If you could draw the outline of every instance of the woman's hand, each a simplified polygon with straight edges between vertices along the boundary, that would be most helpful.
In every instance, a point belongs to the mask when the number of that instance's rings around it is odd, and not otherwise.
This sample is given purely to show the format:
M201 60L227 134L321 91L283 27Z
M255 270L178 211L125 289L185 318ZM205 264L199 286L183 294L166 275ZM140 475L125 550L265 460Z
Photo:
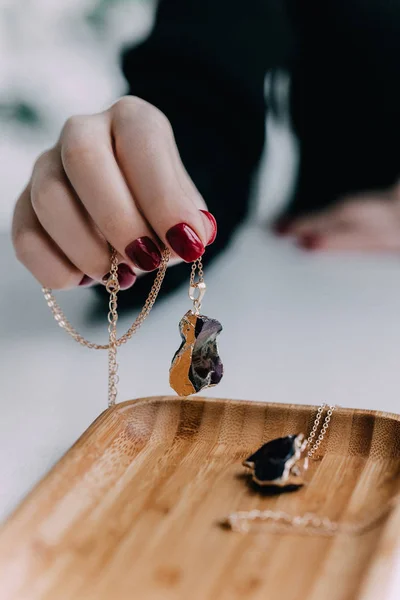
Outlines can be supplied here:
M163 113L145 101L134 97L124 97L103 113L87 116L74 116L67 121L57 144L38 158L29 183L17 201L13 221L13 241L17 257L45 288L63 289L103 281L109 270L110 260L109 243L119 252L119 276L121 288L131 287L136 278L135 270L149 271L158 268L161 258L160 249L167 245L174 255L190 263L202 255L205 246L215 240L216 226L214 217L206 211L206 205L184 168L177 149L171 127Z

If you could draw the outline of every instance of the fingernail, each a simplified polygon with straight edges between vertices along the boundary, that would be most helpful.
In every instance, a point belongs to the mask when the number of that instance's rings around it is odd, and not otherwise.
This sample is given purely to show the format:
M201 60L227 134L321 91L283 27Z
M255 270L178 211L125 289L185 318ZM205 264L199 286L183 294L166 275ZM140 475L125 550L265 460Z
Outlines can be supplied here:
M211 224L212 228L212 233L210 238L208 242L208 246L214 242L217 235L217 223L215 217L209 212L205 210L200 210L209 220Z
M135 282L137 278L136 274L132 270L128 265L124 263L120 263L118 266L118 279L121 291L130 288ZM108 273L102 278L104 283L107 283L111 273Z
M185 223L180 223L167 230L166 237L169 244L176 254L182 258L185 262L191 262L198 259L205 251L204 245L199 237L189 225Z
M305 234L299 238L298 243L302 248L309 250L314 250L321 247L322 243L322 238L319 234L315 234L309 233L311 234Z
M86 286L90 285L94 283L94 281L92 278L85 274L82 278L79 284L79 286Z
M274 232L278 235L283 235L287 234L293 221L291 219L285 218L281 218L283 219L279 219L273 224L272 228Z
M133 261L138 268L145 271L151 271L159 267L161 260L161 254L157 246L150 237L144 236L135 240L125 248L126 255Z

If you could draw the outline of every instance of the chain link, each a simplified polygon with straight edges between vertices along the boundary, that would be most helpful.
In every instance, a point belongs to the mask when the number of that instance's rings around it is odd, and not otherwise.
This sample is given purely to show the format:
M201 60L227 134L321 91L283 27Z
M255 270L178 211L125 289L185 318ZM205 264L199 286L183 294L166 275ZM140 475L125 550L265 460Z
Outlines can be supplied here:
M330 405L325 418L320 432L313 446L309 449L307 454L308 458L312 458L314 454L321 444L324 438L330 423L331 418L333 413L335 409L335 405ZM305 447L308 447L313 441L316 435L319 424L324 410L327 406L327 403L322 403L317 412L312 429L306 442Z
M170 256L169 248L162 251L162 260L150 292L138 316L125 334L118 338L116 328L118 319L117 302L117 296L120 289L118 278L118 256L116 251L111 247L111 259L110 276L106 284L106 288L110 295L109 301L108 324L109 344L97 344L86 339L71 325L55 298L50 288L42 288L45 300L59 326L65 330L75 341L90 349L103 350L108 350L108 405L111 406L115 404L117 396L118 375L117 348L128 341L138 330L149 314L157 298L167 269Z
M375 526L388 514L399 498L400 494L395 497L386 506L378 510L375 514L356 523L340 523L313 513L306 513L302 515L293 515L283 511L265 510L237 511L227 517L226 524L234 531L244 533L251 532L253 522L260 521L266 525L272 533L299 533L311 535L332 536L339 534L358 535L365 533ZM331 418L336 406L330 405L317 439L307 453L307 458L311 458L322 443L329 426ZM303 451L312 443L316 436L323 412L328 405L323 402L317 411L312 429L304 445Z
M155 302L161 287L167 268L170 255L170 251L166 248L162 253L162 260L152 287L145 303L140 313L132 325L124 335L116 339L116 343L117 347L127 342L136 332L143 323L149 314ZM56 300L50 288L42 288L45 299L55 319L62 328L76 341L87 348L101 350L109 350L109 344L97 344L86 339L76 331L76 330L69 322Z
M323 517L313 513L306 513L302 515L293 515L284 511L264 510L239 511L231 514L226 518L225 523L234 531L242 533L248 533L252 531L252 524L257 521L261 521L272 533L296 533L312 535L317 535L330 537L338 534L359 535L367 532L378 525L381 521L392 509L399 499L399 494L384 507L380 509L373 515L354 523L342 523L333 521L327 517ZM255 531L259 532L258 526Z
M190 278L189 292L189 296L193 302L193 311L195 315L200 313L202 299L205 293L206 287L204 280L204 275L202 261L201 256L197 260L192 263ZM197 279L196 276L196 271L197 273Z
M110 295L109 302L108 325L109 338L108 359L108 406L111 407L116 403L117 393L117 387L119 379L118 375L117 350L117 332L116 328L118 319L117 304L117 296L120 289L118 278L118 258L116 250L112 249L111 254L111 261L110 276L106 284L106 288Z
M202 261L201 256L200 258L193 262L191 268L190 281L190 285L194 287L199 283L204 283L204 275ZM196 282L196 271L198 271L198 276Z
M362 533L365 528L365 524L357 525L355 530L354 526L346 525L340 525L336 522L332 521L327 517L321 517L312 513L306 513L303 515L291 515L283 511L264 510L264 511L256 510L250 511L241 511L233 513L227 517L226 523L232 530L242 532L249 532L251 528L251 522L258 521L266 522L271 530L280 533L289 533L296 529L304 533L327 536L331 536L340 533ZM313 443L312 447L308 450L306 460L312 457L321 444L325 436L329 426L332 415L336 407L335 405L330 405L324 420L319 434L314 443L324 410L329 405L322 403L319 407L316 414L311 431L308 437L304 442L302 448L302 453Z

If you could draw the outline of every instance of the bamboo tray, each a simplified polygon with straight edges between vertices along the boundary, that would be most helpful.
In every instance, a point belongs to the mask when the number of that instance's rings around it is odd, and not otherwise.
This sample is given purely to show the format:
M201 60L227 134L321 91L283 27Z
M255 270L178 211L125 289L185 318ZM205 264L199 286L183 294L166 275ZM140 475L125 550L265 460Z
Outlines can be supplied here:
M221 400L165 398L128 401L104 412L18 508L0 532L1 600L132 600L231 600L241 598L256 600L383 600L396 546L400 548L400 509L396 506L380 524L363 535L326 537L271 533L241 534L224 529L219 523L231 511L258 508L276 508L295 513L314 512L347 521L375 510L395 496L400 488L400 416L370 411L336 409L327 435L309 472L311 482L300 491L276 496L261 495L247 485L241 461L265 441L278 436L310 430L316 407Z

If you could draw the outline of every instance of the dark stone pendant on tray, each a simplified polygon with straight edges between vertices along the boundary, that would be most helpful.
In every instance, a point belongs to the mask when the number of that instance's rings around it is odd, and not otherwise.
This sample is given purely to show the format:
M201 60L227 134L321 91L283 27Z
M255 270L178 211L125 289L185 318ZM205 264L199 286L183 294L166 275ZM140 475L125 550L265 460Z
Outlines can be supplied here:
M223 330L220 322L189 310L180 321L179 326L182 339L182 343L173 358L170 370L170 385L179 396L187 396L218 384L223 377L223 365L218 353L217 336Z
M307 458L303 458L303 452L305 448L303 434L296 434L274 439L266 443L244 461L243 465L251 470L252 479L258 486L269 486L281 488L295 488L304 485L302 477L303 472L307 469Z

